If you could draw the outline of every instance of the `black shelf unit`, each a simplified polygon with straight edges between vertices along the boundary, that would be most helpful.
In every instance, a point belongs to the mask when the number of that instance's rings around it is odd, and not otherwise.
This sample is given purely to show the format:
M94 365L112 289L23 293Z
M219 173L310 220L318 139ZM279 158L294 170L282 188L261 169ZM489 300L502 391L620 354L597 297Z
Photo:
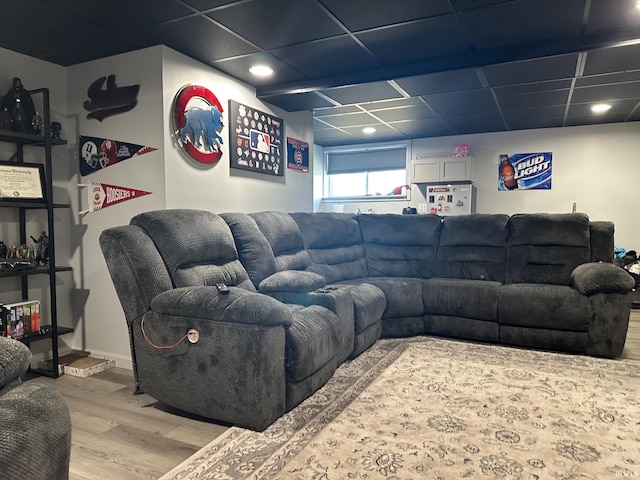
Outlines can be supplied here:
M27 146L44 148L45 194L45 199L22 199L18 200L9 198L0 198L0 208L13 208L18 210L19 222L19 240L21 244L27 244L26 221L26 211L36 209L46 210L47 224L47 232L49 239L49 260L48 265L29 268L6 269L0 270L0 279L12 277L21 277L22 300L28 300L28 280L31 275L49 275L49 303L50 317L48 322L43 318L43 326L49 327L45 333L32 333L17 339L28 345L34 341L49 340L51 344L51 369L32 369L33 372L55 378L59 376L58 336L65 334L72 333L74 329L67 327L59 327L57 317L57 297L56 272L71 271L71 267L57 265L55 253L55 224L53 212L54 208L69 208L67 204L57 204L53 202L52 161L52 147L59 145L66 145L66 141L51 137L50 123L49 91L46 87L29 91L31 95L42 95L43 136L39 135L0 130L0 142L11 143L16 146L16 151L10 159L6 160L18 164L24 163L24 148Z

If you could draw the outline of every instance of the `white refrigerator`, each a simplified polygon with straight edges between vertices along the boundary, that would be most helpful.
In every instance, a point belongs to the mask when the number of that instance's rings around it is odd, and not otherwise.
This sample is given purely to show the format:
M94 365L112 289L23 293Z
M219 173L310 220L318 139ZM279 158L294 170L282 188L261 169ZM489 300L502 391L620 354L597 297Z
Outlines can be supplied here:
M476 187L470 182L466 183L446 184L430 184L426 185L426 213L442 216L452 216L476 213Z

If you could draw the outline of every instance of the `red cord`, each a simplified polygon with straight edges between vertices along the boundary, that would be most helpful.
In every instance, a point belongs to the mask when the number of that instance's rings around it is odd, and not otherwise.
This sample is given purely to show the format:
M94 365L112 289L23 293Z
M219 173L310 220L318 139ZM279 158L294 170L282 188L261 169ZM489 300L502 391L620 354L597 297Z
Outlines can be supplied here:
M169 349L173 348L177 346L188 337L188 333L184 335L175 343L173 345L159 346L153 343L149 338L146 333L144 329L144 322L148 312L143 315L141 322L141 330L144 338L147 343L154 348L159 349Z

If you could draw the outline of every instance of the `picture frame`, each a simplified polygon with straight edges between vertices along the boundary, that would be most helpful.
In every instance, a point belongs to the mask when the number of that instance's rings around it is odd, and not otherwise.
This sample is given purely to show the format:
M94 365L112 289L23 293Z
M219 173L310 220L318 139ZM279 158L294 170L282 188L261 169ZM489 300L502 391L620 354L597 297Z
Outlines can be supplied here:
M20 163L0 161L0 201L42 201L46 199L46 185L45 180L44 165L32 163Z

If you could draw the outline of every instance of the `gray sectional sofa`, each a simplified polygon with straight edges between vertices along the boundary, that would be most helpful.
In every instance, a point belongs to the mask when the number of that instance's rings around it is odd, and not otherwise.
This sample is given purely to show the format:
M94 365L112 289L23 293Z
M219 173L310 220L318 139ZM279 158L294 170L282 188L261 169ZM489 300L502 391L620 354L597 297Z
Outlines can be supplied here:
M128 225L105 229L99 240L128 324L137 389L171 406L216 420L261 430L309 396L325 383L341 363L362 353L380 338L427 334L607 357L619 357L624 345L629 317L633 279L624 270L612 264L614 227L611 222L592 222L585 214L476 214L442 219L434 215L358 215L334 213L293 213L273 212L216 214L199 210L166 210L137 214Z

